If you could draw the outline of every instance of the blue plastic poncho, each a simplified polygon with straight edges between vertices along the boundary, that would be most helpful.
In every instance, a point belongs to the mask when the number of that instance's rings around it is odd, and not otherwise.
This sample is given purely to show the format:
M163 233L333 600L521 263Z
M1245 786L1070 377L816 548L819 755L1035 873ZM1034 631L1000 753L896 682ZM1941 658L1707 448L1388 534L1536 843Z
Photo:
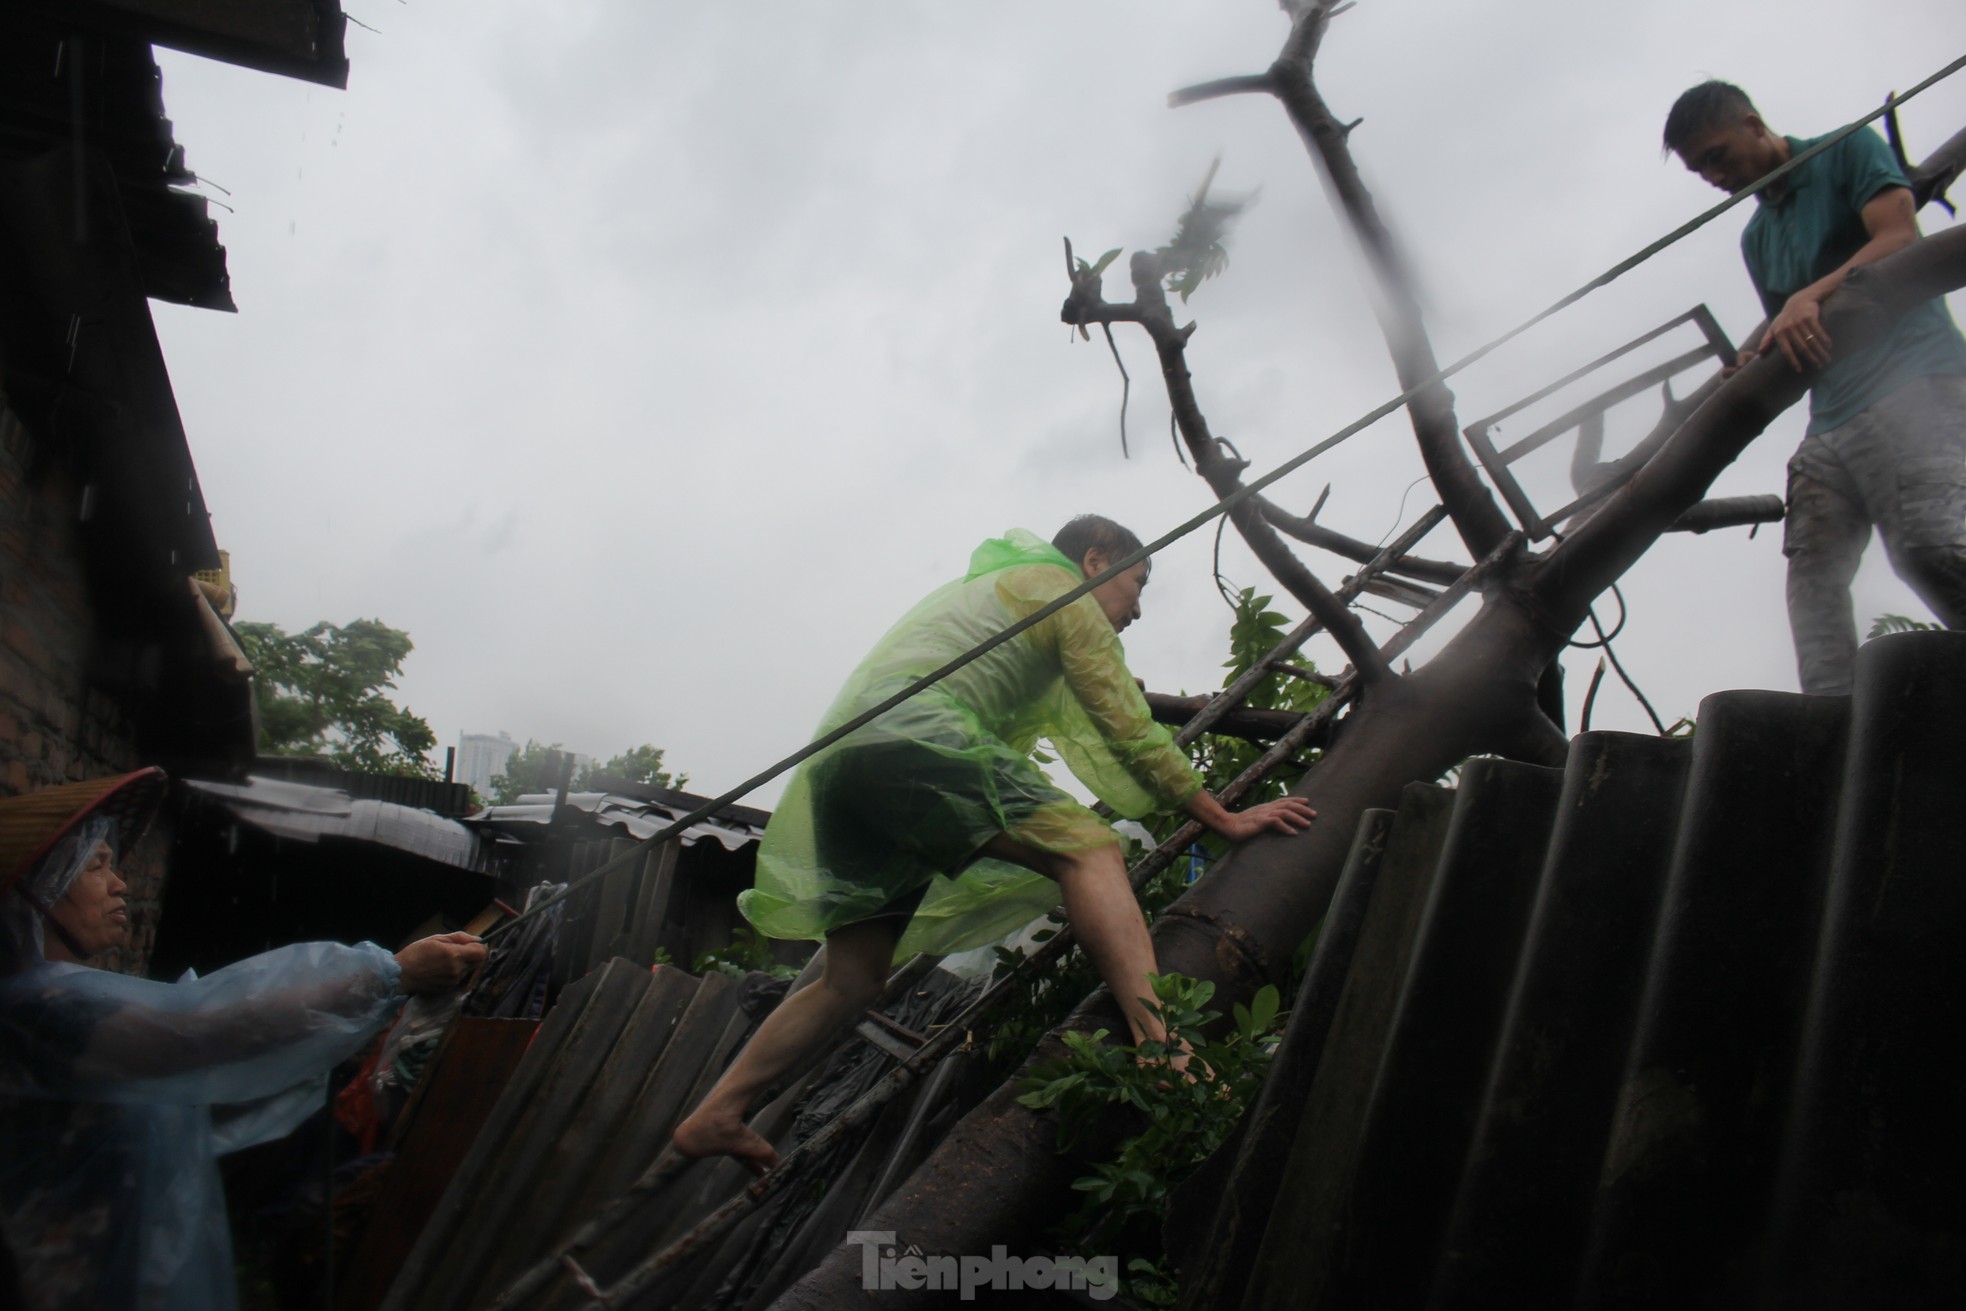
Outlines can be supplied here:
M134 1308L140 1311L229 1311L236 1303L230 1239L216 1157L288 1133L325 1099L327 1071L381 1029L398 1005L399 965L380 946L309 943L277 949L197 979L168 984L40 959L40 928L20 897L7 895L0 932L0 966L15 970L0 981L0 1220L29 1308ZM59 901L73 875L46 874L76 840L74 835L29 875L45 905ZM97 840L90 836L73 868L78 871Z
M761 931L773 937L817 939L833 928L922 899L897 951L945 954L995 940L1055 906L1061 898L1054 882L1022 867L975 855L999 832L1040 849L1068 852L1116 843L1109 825L1049 781L1030 758L1037 741L1046 739L1075 775L1122 816L1185 805L1202 783L1165 728L1157 724L1126 666L1118 634L1089 594L802 764L776 808L760 848L755 888L740 895L739 908ZM934 591L888 632L854 672L819 726L822 735L1073 588L1083 575L1063 554L1028 531L1014 530L977 548L966 577Z

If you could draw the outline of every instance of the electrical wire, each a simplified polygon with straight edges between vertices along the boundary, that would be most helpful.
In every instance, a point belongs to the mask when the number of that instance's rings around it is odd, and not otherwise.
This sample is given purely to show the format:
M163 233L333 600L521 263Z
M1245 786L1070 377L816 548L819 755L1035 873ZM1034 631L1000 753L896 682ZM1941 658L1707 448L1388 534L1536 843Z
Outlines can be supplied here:
M1221 555L1225 531L1228 521L1226 516L1218 521L1214 541L1212 566L1214 582L1219 594L1232 613L1239 613L1239 594L1225 577L1221 567Z
M1601 646L1614 671L1643 708L1661 737L1669 736L1665 725L1652 705L1618 659L1607 635L1593 610L1586 611L1601 640L1597 645Z

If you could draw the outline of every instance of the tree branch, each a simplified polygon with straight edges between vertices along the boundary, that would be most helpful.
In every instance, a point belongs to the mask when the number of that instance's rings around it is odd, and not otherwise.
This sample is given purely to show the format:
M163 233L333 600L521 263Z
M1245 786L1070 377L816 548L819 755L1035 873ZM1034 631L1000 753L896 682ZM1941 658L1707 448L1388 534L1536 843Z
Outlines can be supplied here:
M1312 80L1312 67L1332 6L1318 3L1302 10L1269 76L1276 94L1311 152L1340 210L1349 220L1383 292L1377 315L1402 388L1411 388L1438 372L1439 366L1426 331L1413 277L1401 249L1378 213L1348 149L1349 126L1340 124L1325 105ZM1476 558L1487 555L1509 533L1510 525L1461 444L1451 392L1437 382L1415 396L1408 409L1424 464L1463 541Z
M1168 98L1170 108L1179 108L1199 102L1241 94L1274 94L1277 89L1271 73L1259 74L1225 78L1191 86L1171 93Z
M1207 729L1209 733L1237 737L1254 742L1269 742L1280 738L1305 718L1304 712L1240 707L1229 711ZM1145 696L1156 722L1179 728L1186 725L1210 701L1207 696L1186 697L1150 692ZM1320 745L1314 738L1308 745Z
M1782 497L1768 494L1700 500L1674 520L1668 531L1700 534L1722 528L1756 525L1782 522L1785 517L1785 505Z
M1372 545L1318 524L1310 517L1293 515L1267 498L1258 495L1257 500L1266 519L1281 532L1303 543L1326 550L1357 563L1368 563L1378 555L1378 549ZM1385 572L1441 584L1451 583L1465 570L1465 565L1408 555L1403 555L1384 566Z
M1910 175L1915 203L1920 208L1935 198L1943 200L1944 191L1966 170L1966 129L1962 129L1924 160Z
M1199 472L1219 498L1239 490L1245 461L1231 458L1211 432L1200 410L1185 361L1185 345L1194 327L1176 328L1164 293L1161 260L1149 251L1135 252L1130 264L1140 322L1154 344L1176 422ZM1253 499L1244 499L1230 511L1230 517L1249 546L1280 585L1321 622L1352 663L1366 687L1394 678L1395 674L1354 613L1303 564L1277 534ZM1075 285L1074 298L1082 289Z

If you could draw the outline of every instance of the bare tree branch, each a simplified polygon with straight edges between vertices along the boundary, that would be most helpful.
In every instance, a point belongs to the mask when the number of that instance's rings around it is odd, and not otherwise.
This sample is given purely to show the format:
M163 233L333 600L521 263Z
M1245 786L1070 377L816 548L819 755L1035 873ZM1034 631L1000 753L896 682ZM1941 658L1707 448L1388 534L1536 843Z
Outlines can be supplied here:
M1348 217L1383 291L1378 317L1401 385L1409 389L1437 372L1439 367L1428 336L1407 261L1364 186L1346 141L1353 126L1336 121L1315 87L1311 69L1333 7L1317 3L1301 9L1282 52L1264 79L1287 111L1317 162L1340 210ZM1461 444L1450 391L1436 383L1415 396L1408 408L1425 466L1464 543L1477 558L1491 552L1511 527Z
M1281 532L1303 543L1326 550L1357 563L1366 563L1374 559L1379 552L1374 546L1316 523L1313 517L1294 515L1260 494L1256 499L1261 507L1265 518ZM1441 584L1451 583L1466 569L1466 565L1403 554L1385 567L1385 572Z
M1169 95L1169 107L1179 108L1199 102L1241 94L1276 94L1276 85L1270 73L1219 79L1177 90Z
M1786 517L1783 497L1767 494L1745 496L1702 500L1685 511L1670 526L1668 531L1702 533L1728 527L1737 527L1781 522Z
M1966 129L1962 129L1924 160L1910 175L1915 204L1921 207L1938 198L1949 210L1953 207L1943 199L1945 191L1966 169Z
M1218 497L1226 497L1241 486L1241 473L1246 463L1227 454L1221 442L1210 432L1195 395L1184 351L1194 327L1176 328L1163 285L1165 273L1161 259L1150 251L1135 252L1129 265L1135 290L1134 308L1155 347L1176 424L1200 473ZM1252 500L1242 500L1229 514L1247 544L1280 584L1321 623L1351 661L1365 687L1394 678L1393 671L1356 616L1290 550ZM1063 313L1097 313L1102 306L1085 304L1087 288L1077 282Z
M1305 712L1245 707L1230 710L1206 730L1213 734L1237 737L1254 742L1269 742L1280 738L1305 718ZM1185 725L1208 704L1208 696L1184 697L1160 693L1147 693L1146 698L1155 721L1178 728ZM1304 745L1321 745L1315 738Z

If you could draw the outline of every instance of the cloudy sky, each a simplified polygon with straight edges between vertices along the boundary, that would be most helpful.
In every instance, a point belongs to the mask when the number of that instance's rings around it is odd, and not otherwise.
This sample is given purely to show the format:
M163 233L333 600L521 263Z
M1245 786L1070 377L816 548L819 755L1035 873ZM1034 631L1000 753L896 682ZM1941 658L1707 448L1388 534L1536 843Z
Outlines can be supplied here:
M402 696L439 734L503 730L601 755L653 741L706 792L729 786L804 741L843 676L885 626L988 536L1097 509L1155 536L1212 499L1169 448L1165 403L1144 337L1120 335L1134 385L1130 460L1120 458L1118 377L1103 345L1067 339L1061 235L1085 252L1156 245L1216 154L1221 187L1260 194L1234 238L1230 270L1194 297L1191 363L1207 415L1261 471L1396 393L1351 243L1278 105L1255 96L1169 111L1168 90L1268 66L1287 28L1267 0L724 5L348 0L350 87L339 92L161 51L167 110L218 215L240 314L154 308L206 495L241 592L241 617L289 626L376 616L414 637ZM1438 354L1457 358L1719 198L1658 151L1663 112L1682 88L1709 75L1741 82L1779 130L1813 136L1861 114L1966 50L1966 10L1955 0L1665 0L1614 6L1559 0L1368 0L1334 22L1318 73L1370 185L1422 272ZM1626 579L1632 617L1618 653L1669 720L1728 686L1793 688L1778 533L1668 537ZM1737 337L1761 317L1738 259L1739 209L1455 381L1467 423L1703 301ZM1162 556L1127 645L1135 670L1161 691L1215 687L1228 618L1211 579L1211 536L1197 533ZM1301 510L1331 483L1325 521L1376 542L1432 504L1402 415L1294 474L1276 494ZM1803 419L1789 413L1716 485L1716 495L1777 491ZM1903 111L1914 155L1966 125L1965 74ZM1873 550L1858 584L1857 613L1922 612ZM1596 713L1599 727L1645 727L1636 703L1610 684ZM1565 454L1522 467L1539 502L1561 498ZM1613 416L1613 447L1657 414L1649 397ZM1238 586L1266 581L1232 539L1222 569ZM1596 653L1571 655L1572 718ZM1422 549L1459 558L1447 529Z

